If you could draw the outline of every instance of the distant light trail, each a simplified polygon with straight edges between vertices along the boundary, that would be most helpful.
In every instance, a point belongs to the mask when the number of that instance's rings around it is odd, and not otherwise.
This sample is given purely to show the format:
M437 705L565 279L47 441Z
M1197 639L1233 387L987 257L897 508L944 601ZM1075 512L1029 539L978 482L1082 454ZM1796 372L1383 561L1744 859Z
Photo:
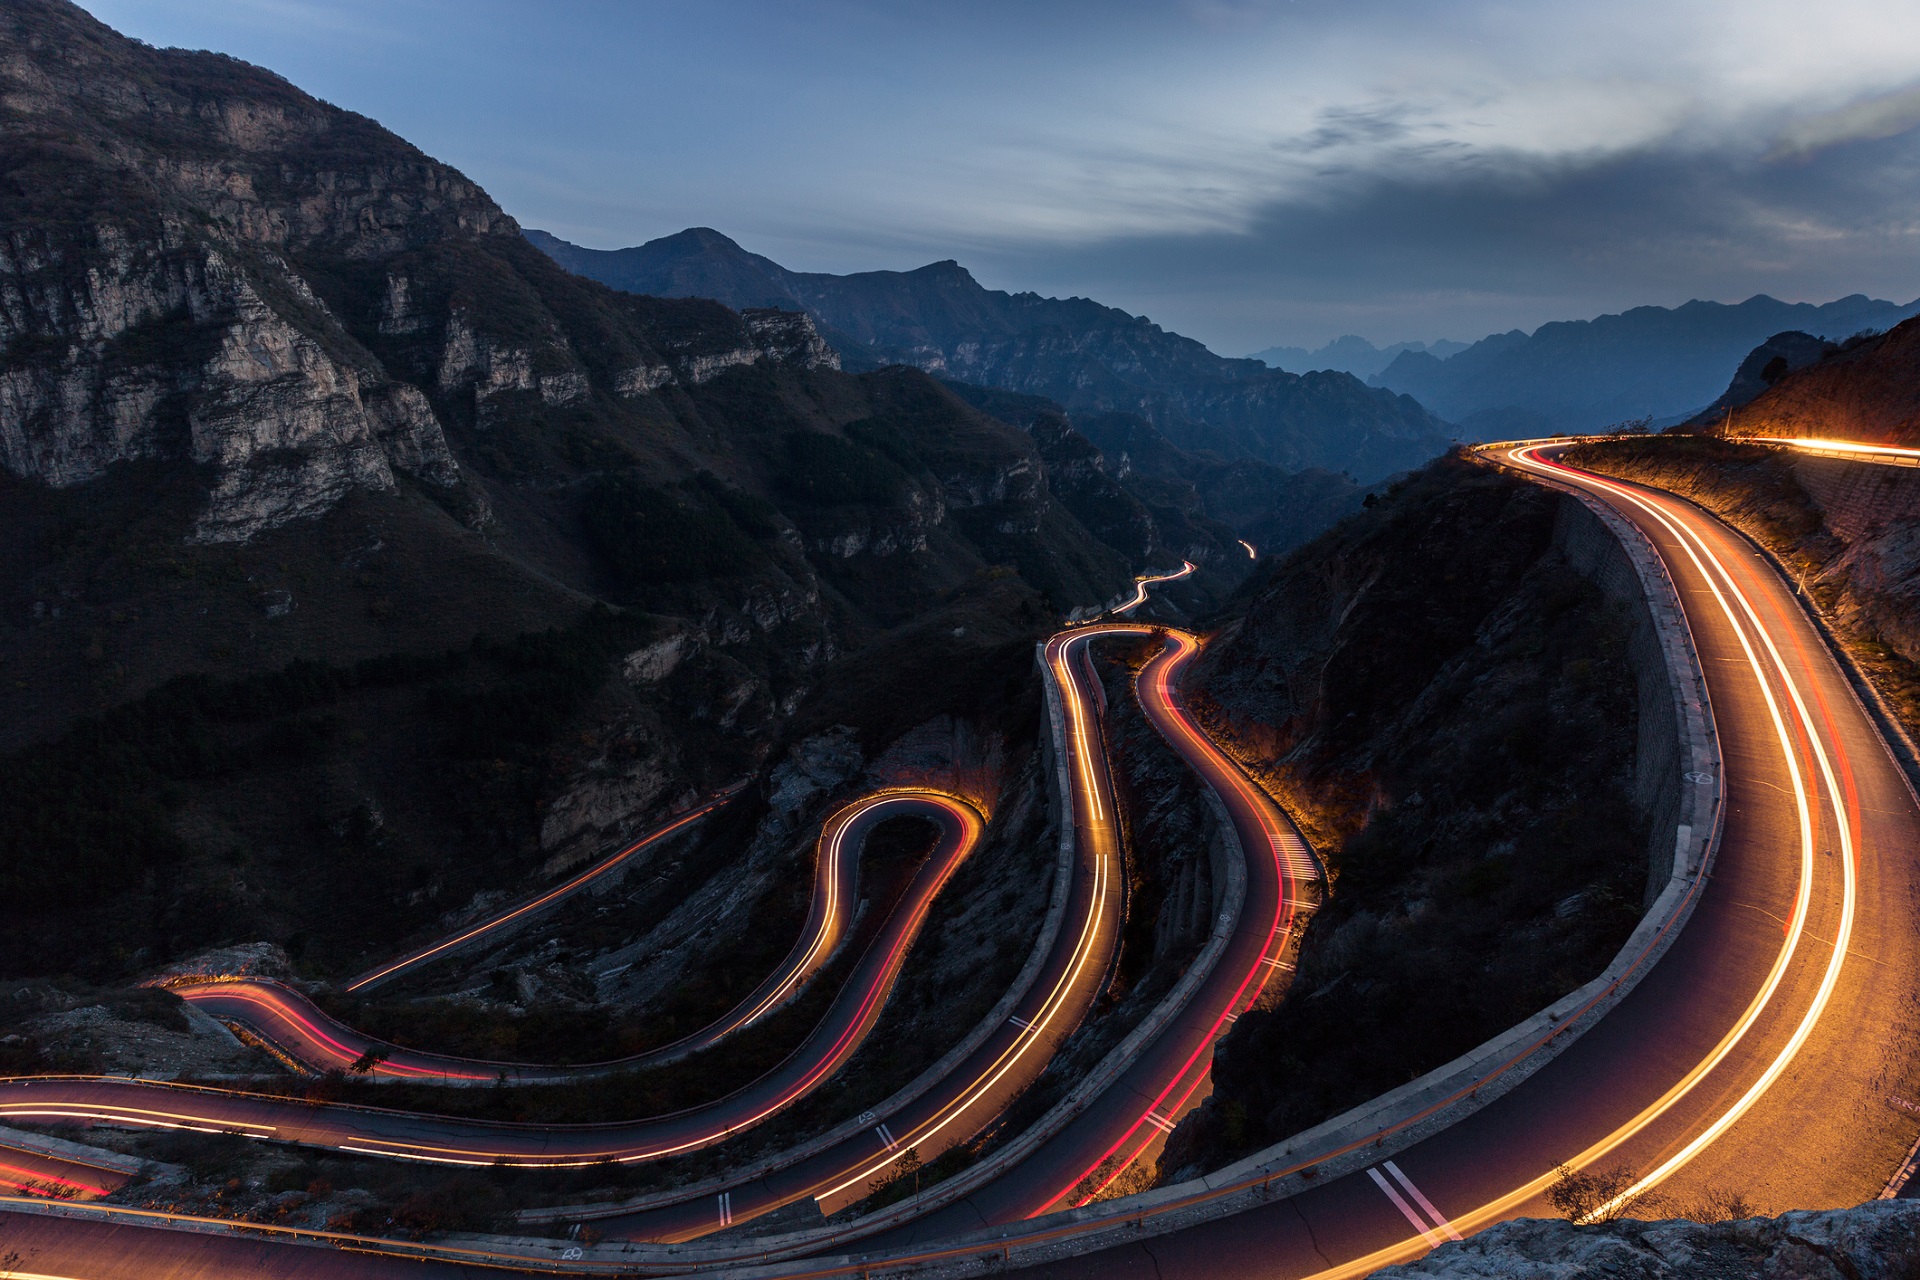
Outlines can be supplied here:
M1243 539L1239 539L1238 542L1247 552L1249 559L1257 559L1257 552L1253 545Z
M1115 614L1126 614L1146 601L1148 594L1148 587L1154 584L1182 579L1195 572L1195 567L1191 561L1183 561L1182 569L1168 573L1136 577L1136 593L1130 600L1110 611Z
M1827 454L1852 457L1862 460L1902 466L1920 466L1920 449L1862 443L1853 441L1818 438L1754 436L1732 438L1758 443L1775 444L1814 454Z

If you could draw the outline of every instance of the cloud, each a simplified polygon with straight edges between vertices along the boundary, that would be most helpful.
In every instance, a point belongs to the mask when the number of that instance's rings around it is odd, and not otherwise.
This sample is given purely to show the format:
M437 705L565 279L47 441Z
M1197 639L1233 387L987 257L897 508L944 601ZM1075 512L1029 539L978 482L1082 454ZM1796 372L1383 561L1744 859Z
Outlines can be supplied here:
M1767 158L1773 160L1804 159L1822 149L1850 142L1891 138L1920 126L1920 82L1904 88L1871 96L1837 109L1820 113L1795 122L1782 132Z

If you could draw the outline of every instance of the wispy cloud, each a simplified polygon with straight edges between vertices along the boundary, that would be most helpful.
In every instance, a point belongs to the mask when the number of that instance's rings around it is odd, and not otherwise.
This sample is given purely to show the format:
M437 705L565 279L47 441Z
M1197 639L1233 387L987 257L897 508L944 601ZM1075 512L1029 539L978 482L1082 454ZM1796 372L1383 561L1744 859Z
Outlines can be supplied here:
M1895 90L1869 96L1840 108L1819 113L1794 122L1784 130L1767 156L1768 160L1803 159L1820 150L1845 143L1894 137L1920 126L1920 83Z

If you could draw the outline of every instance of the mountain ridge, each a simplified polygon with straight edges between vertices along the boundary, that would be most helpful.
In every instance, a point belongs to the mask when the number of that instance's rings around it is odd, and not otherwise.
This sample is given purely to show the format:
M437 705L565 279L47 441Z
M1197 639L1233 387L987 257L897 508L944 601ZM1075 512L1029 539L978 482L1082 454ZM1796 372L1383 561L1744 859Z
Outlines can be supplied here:
M1142 317L1080 297L1061 299L986 289L950 258L909 271L873 271L844 275L792 272L709 228L693 228L620 251L586 249L533 229L527 239L568 269L625 291L670 296L713 296L730 305L784 306L806 311L851 367L902 362L954 380L1051 398L1073 413L1133 413L1151 422L1179 447L1267 461L1290 471L1317 466L1371 480L1414 465L1444 450L1452 434L1449 426L1410 398L1367 386L1348 374L1323 371L1302 376L1268 368L1257 360L1225 358Z
M1489 336L1443 361L1420 352L1403 352L1370 383L1414 396L1479 439L1562 431L1586 431L1645 417L1661 425L1696 413L1722 393L1744 357L1770 336L1794 329L1836 342L1866 329L1886 329L1920 312L1920 300L1902 305L1855 294L1825 304L1787 303L1758 293L1737 305L1695 299L1675 308L1645 306L1584 320L1551 322L1530 333L1517 329Z

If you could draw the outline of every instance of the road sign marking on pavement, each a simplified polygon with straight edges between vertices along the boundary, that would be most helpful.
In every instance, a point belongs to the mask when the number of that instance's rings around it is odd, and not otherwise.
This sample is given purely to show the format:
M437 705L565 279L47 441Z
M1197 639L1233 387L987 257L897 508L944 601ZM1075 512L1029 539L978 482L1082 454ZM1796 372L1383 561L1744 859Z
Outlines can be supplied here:
M1017 1016L1009 1018L1010 1023L1022 1029L1032 1029L1032 1023Z
M1442 1241L1440 1234L1431 1228L1376 1167L1369 1167L1367 1173L1373 1181L1430 1246L1438 1246Z
M1268 957L1260 961L1263 965L1289 971L1293 971L1296 967L1282 957Z
M723 1227L731 1225L733 1218L730 1198L731 1192L722 1192L718 1194L719 1224Z
M897 1146L897 1142L886 1125L882 1124L875 1127L874 1131L881 1141L886 1150L894 1150Z
M1145 1120L1163 1132L1170 1133L1176 1128L1175 1124L1152 1111L1148 1111L1144 1116Z
M1451 1239L1457 1241L1462 1238L1449 1221L1413 1183L1410 1179L1392 1160L1384 1162L1385 1169L1421 1207L1437 1228Z

